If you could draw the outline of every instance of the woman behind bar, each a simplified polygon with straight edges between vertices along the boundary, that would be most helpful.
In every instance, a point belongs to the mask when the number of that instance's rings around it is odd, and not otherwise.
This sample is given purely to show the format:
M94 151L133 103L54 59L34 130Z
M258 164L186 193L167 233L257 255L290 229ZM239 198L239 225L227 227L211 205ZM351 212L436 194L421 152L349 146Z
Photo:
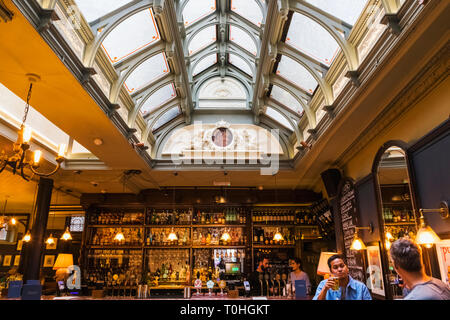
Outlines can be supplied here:
M307 273L303 271L302 264L302 262L300 258L293 258L289 259L289 265L292 271L290 274L290 278L289 282L291 283L291 288L295 288L295 281L298 280L305 280L306 283L307 293L309 296L311 293L311 285L309 277Z

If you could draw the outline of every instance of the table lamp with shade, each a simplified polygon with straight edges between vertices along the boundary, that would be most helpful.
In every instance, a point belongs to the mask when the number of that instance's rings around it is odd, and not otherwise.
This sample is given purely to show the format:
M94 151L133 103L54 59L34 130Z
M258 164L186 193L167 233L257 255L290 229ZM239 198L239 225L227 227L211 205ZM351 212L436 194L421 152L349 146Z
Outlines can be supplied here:
M328 263L328 259L332 256L337 254L339 253L331 252L321 252L320 256L317 270L317 274L324 277L326 279L328 278L330 274L330 270L327 261Z
M57 257L56 261L53 267L53 270L56 270L55 278L56 282L61 281L66 281L66 278L68 274L68 267L73 265L73 256L72 254L60 253Z

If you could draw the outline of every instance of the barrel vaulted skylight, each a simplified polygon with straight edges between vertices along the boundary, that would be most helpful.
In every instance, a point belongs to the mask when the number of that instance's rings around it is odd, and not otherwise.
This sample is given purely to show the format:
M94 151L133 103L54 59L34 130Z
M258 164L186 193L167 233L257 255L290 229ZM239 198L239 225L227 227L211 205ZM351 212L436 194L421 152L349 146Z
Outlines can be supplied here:
M233 109L237 107L252 111L257 116L262 112L276 124L297 135L297 140L302 138L299 133L316 126L315 114L324 106L331 106L335 98L340 92L326 80L327 73L337 58L344 58L347 70L355 71L360 61L354 44L348 43L351 30L363 12L367 12L370 5L376 5L372 0L296 0L274 2L262 0L175 0L170 2L145 0L70 0L75 2L91 28L96 41L94 49L105 54L117 74L117 80L113 80L110 90L102 90L110 95L111 103L123 105L123 91L129 94L132 103L119 113L131 128L135 128L140 132L152 132L163 127L182 114L187 119L199 108ZM214 79L228 79L229 90L245 90L245 97L228 104L224 102L226 89L222 88L218 97L200 98L200 91ZM86 48L85 63L99 71L98 61L89 56L91 48ZM174 54L179 48L173 41L175 33L181 40L181 53ZM264 30L262 26L274 26L280 30ZM107 81L102 81L102 88L107 88ZM306 127L295 128L306 121ZM267 33L272 41L265 39ZM182 71L179 66L186 66Z

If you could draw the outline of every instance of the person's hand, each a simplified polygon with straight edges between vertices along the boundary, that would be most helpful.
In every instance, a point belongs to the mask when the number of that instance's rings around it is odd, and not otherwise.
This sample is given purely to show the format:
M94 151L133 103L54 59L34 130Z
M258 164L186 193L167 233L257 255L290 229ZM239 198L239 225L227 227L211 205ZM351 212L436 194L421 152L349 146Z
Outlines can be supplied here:
M336 278L334 278L330 277L325 284L324 289L329 290L333 288L336 283L336 282L340 281Z

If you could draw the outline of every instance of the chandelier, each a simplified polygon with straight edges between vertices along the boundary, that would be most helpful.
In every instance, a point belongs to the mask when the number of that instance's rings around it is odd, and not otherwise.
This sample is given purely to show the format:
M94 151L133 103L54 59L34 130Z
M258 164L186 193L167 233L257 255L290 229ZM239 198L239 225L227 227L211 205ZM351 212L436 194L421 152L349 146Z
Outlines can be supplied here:
M0 174L8 165L12 170L13 174L19 173L24 180L29 181L29 180L23 171L27 168L31 171L33 175L37 175L43 177L48 177L56 173L65 159L64 156L66 144L60 144L58 154L55 160L57 164L56 168L51 172L47 173L39 172L39 164L42 153L40 150L36 150L33 155L33 159L27 161L27 152L30 148L30 142L32 135L32 131L31 127L25 125L29 111L31 95L33 86L33 82L37 82L40 78L38 75L28 74L30 84L22 123L19 131L17 140L13 145L13 155L7 155L4 150L0 155Z

